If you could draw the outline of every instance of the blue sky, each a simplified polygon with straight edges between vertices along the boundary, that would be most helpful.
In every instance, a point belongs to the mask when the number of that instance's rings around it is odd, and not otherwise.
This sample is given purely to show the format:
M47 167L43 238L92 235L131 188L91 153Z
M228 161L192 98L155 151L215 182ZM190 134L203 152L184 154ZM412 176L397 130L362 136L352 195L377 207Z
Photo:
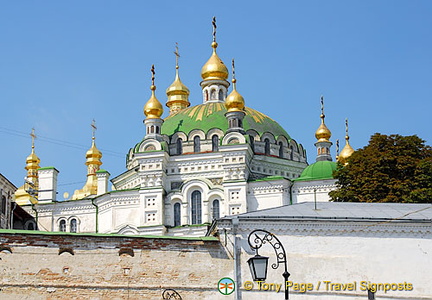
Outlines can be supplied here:
M178 41L180 50L180 72L182 80L191 90L190 100L192 105L201 104L200 69L210 56L212 35L211 18L217 16L218 54L227 65L235 58L238 91L244 96L247 105L264 113L280 123L290 135L307 149L309 164L315 161L314 132L319 127L320 96L324 94L326 122L333 134L331 140L339 139L344 144L344 119L349 117L351 144L355 149L365 146L373 133L412 135L416 134L432 144L432 75L432 1L162 1L4 1L0 2L0 97L2 105L0 123L0 172L18 186L23 183L25 160L31 149L30 131L33 126L39 137L36 141L36 152L41 160L41 166L55 166L59 171L59 200L65 191L71 193L83 185L86 173L85 154L91 143L91 120L97 121L97 146L104 152L103 165L114 177L125 170L125 154L144 137L143 106L150 96L150 66L155 63L156 73L157 97L164 104L166 100L165 90L174 78L175 68L174 46Z

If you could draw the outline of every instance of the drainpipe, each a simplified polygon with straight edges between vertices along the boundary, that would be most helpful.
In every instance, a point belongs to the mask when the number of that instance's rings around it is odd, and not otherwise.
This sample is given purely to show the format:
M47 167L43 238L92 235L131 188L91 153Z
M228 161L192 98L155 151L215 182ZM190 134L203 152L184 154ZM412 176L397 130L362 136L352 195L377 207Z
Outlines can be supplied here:
M91 201L93 206L95 207L96 214L95 218L96 216L95 221L95 232L98 233L98 217L99 209L95 202L95 198L94 197Z
M237 285L235 291L235 300L241 300L240 285L241 287L240 260L240 252L238 248L238 241L237 232L239 221L238 217L232 219L233 232L234 240L233 248L234 264L234 276L236 284Z
M14 203L14 206L12 210L11 208L10 223L10 229L13 229L14 215L14 210L15 210L17 206L16 202L12 202Z
M35 213L36 231L37 230L39 230L38 223L38 213L36 207L35 209L35 204L31 204L32 209Z

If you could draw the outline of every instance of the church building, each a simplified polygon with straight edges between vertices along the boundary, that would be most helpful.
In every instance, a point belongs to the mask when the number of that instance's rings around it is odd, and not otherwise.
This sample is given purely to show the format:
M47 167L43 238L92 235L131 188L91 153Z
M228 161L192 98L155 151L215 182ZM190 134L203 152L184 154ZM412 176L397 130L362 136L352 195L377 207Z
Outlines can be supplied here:
M237 88L233 60L231 85L228 80L229 74L228 68L217 54L216 27L214 19L210 57L201 70L202 99L200 104L191 106L188 88L180 81L178 48L176 51L175 80L166 90L169 115L163 119L163 104L157 99L155 69L152 65L151 96L144 106L145 135L141 141L131 147L127 155L125 172L111 179L113 190L108 190L110 174L101 168L102 153L97 149L94 132L90 149L86 152L87 180L83 188L76 191L67 201L56 200L58 170L53 167L39 168L40 161L35 152L33 139L32 152L27 159L27 171L26 184L17 191L15 201L35 217L39 230L73 232L113 233L133 235L142 234L181 236L204 236L211 221L223 217L286 205L307 200L314 196L316 201L328 201L328 191L335 187L332 172L337 167L330 154L331 133L324 123L323 99L322 104L321 124L316 133L317 162L308 166L305 149L275 121L261 112L249 107Z

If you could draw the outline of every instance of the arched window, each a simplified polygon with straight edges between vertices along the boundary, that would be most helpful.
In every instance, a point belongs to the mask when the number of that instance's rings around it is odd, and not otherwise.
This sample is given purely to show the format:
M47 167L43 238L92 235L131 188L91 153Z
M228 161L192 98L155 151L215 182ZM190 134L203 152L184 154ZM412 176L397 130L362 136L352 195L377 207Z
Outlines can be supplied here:
M27 230L35 230L35 226L33 222L29 222L27 225Z
M194 151L195 153L199 153L200 151L200 138L199 136L195 136L194 139Z
M59 230L62 232L66 232L66 222L65 220L61 220L59 223Z
M201 192L197 191L194 191L191 196L192 196L191 203L191 224L200 224L202 223L202 219L201 200Z
M208 90L205 90L205 101L208 101L209 99L209 95Z
M220 201L216 199L216 200L213 201L212 210L212 215L213 219L219 219L220 217Z
M156 126L156 134L159 134L159 126Z
M219 144L219 139L218 135L213 135L212 138L212 151L215 152L219 150L218 148Z
M176 142L177 154L180 155L182 154L182 139L180 138L178 138Z
M174 206L174 226L180 226L181 224L181 207L180 203L175 203Z
M293 154L294 150L292 144L290 147L290 159L293 160L294 156L294 152Z
M219 100L224 100L223 97L223 91L221 90L219 90Z
M1 212L2 214L6 214L6 197L3 195L1 199Z
M281 142L279 142L279 157L282 158L283 158L283 143Z
M212 89L210 93L210 100L216 100L216 90L214 89Z
M270 155L270 142L268 138L267 138L264 140L265 144L265 153L266 155Z
M75 219L71 219L70 222L70 232L76 233L78 231L77 228L77 220Z

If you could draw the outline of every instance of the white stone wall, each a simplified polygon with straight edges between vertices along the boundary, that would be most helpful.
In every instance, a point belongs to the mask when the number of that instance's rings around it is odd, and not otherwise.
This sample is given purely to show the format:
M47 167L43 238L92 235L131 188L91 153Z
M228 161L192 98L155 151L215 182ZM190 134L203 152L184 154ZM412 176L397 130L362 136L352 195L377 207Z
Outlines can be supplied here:
M326 221L304 222L252 222L240 221L238 233L241 269L239 281L242 285L248 281L252 281L247 260L255 254L250 248L246 239L252 230L260 228L274 233L282 243L286 251L288 262L289 279L293 285L290 290L293 299L367 299L367 284L376 284L376 299L432 299L432 291L429 276L432 265L429 251L432 247L432 229L430 223L383 223L379 221L371 222ZM259 254L270 258L266 283L283 284L283 264L276 270L269 266L275 262L275 251L268 243L259 249ZM283 287L278 295L275 291L260 291L257 283L253 283L252 291L242 290L242 299L272 299L283 297ZM221 229L221 240L225 239L223 229ZM309 288L313 290L301 292L302 288ZM233 251L232 244L228 243L229 250ZM229 235L228 240L232 241L233 237ZM227 228L223 223L220 228ZM347 288L344 292L342 284ZM228 226L230 233L232 227Z
M320 202L324 201L326 202L330 201L330 197L329 197L328 193L336 188L336 184L335 184L337 180L333 179L326 180L302 181L295 181L293 185L292 192L292 197L293 203L308 202L313 202L315 201Z

